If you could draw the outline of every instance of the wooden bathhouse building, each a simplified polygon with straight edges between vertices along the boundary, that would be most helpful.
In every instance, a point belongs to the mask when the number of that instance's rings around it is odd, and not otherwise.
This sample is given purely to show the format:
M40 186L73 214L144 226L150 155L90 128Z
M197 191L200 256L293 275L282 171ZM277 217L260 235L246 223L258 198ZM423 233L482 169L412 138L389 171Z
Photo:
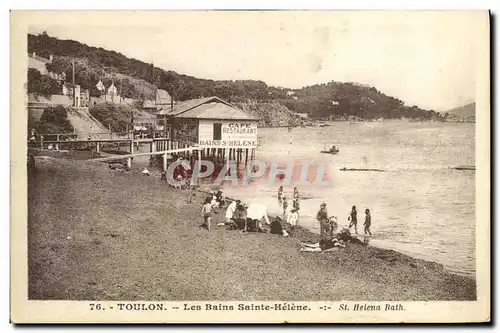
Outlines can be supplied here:
M206 97L176 103L171 109L165 108L157 112L157 129L163 130L164 136L184 147L189 146L197 146L201 148L201 158L213 159L214 161L223 162L229 159L246 163L250 159L254 158L257 145L257 124L259 119L249 115L234 105L217 97Z

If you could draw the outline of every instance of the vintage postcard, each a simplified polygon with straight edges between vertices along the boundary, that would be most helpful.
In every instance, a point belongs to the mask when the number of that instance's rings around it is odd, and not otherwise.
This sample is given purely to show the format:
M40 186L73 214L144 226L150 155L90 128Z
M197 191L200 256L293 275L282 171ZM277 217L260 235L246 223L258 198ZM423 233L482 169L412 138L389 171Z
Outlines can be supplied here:
M11 322L20 323L383 323L490 322L490 17L488 11L11 11Z

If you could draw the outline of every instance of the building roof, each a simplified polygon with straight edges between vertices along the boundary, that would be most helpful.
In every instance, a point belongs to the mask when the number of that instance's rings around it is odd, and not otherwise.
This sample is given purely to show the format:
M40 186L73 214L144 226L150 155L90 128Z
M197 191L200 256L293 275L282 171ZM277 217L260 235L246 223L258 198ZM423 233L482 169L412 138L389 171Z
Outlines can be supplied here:
M171 113L170 108L168 108L164 109L159 112L158 113L158 114L169 115L177 115L181 113L189 110L205 103L213 99L213 97L207 97L205 98L193 99L180 102L176 104Z
M246 120L258 120L248 115L244 112L238 109L228 105L222 103L214 102L203 104L191 109L176 116L176 118L188 118L207 119Z
M175 105L171 113L169 108L159 111L159 115L172 115L178 118L219 119L258 120L258 119L247 114L235 106L217 97L213 96L214 97L207 97L180 102Z
M156 93L156 104L161 104L159 105L166 104L170 104L171 102L171 98L170 94L166 91L161 89L158 89Z

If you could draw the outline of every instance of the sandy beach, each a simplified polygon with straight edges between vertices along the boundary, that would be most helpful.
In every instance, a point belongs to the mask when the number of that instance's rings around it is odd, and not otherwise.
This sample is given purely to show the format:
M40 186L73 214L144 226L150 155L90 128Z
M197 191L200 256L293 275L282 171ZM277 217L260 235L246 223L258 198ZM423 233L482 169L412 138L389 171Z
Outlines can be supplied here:
M214 226L225 217L220 213L212 219L213 230L209 232L198 227L201 223L201 200L206 196L200 193L190 205L186 201L187 193L175 190L159 180L159 174L155 170L150 177L141 175L139 166L123 172L110 170L106 164L79 160L36 156L36 175L29 178L28 207L29 299L66 300L231 300L333 301L348 300L365 301L476 300L476 284L473 279L448 273L442 265L412 258L394 251L353 244L330 253L300 253L300 241L317 240L318 236L302 228L294 237L284 237L270 234L243 233Z

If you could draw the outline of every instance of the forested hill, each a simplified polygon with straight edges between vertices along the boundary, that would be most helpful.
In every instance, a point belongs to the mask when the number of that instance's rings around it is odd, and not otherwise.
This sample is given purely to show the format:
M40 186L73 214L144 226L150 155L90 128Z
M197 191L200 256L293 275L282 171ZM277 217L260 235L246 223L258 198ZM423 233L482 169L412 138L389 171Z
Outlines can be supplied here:
M155 87L169 91L177 101L215 95L232 102L254 101L278 103L295 112L306 113L315 118L330 118L343 119L349 116L367 119L374 118L408 118L431 119L439 118L439 114L433 111L423 110L415 106L409 107L404 105L403 101L386 95L373 88L355 84L334 82L292 90L287 88L268 86L265 82L252 80L218 81L197 78L162 69L136 59L129 58L120 53L90 46L73 40L60 40L43 33L39 35L28 34L28 52L47 58L51 55L55 56L53 62L47 66L50 71L58 73L65 72L70 79L72 70L71 59L76 58L76 66L75 82L86 88L90 86L92 97L100 94L94 86L105 73L106 80L121 79L122 85L122 96L137 99L151 98Z
M448 110L448 111L445 112L449 114L454 114L462 118L466 118L475 117L475 102L474 102L463 106Z

